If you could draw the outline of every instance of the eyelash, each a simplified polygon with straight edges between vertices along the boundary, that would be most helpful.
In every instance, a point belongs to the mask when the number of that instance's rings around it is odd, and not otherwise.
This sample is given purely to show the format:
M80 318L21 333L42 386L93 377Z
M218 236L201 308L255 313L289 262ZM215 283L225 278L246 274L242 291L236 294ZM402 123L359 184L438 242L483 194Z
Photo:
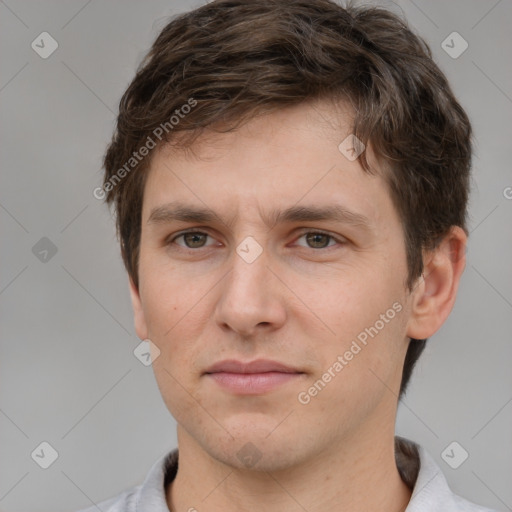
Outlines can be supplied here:
M317 230L306 230L301 232L297 240L309 234L316 235L321 235L325 236L329 238L329 242L334 241L339 245L344 245L348 242L345 238L340 239L326 232ZM169 246L173 245L176 240L182 237L187 234L196 234L209 236L212 237L208 233L200 231L196 229L191 229L189 230L183 231L165 241L165 245ZM192 251L196 251L207 248L209 246L205 246L197 248L191 248L177 244L175 244L179 249L177 250ZM335 247L335 245L328 245L325 247L317 248L300 246L307 249L308 248L314 251L317 251L329 249Z

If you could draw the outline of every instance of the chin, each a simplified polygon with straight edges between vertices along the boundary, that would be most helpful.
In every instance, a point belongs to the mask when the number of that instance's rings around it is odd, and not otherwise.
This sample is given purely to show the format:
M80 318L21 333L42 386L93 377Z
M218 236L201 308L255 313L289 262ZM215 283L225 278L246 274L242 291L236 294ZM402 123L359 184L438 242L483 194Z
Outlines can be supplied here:
M260 472L276 472L289 469L307 458L304 444L289 433L283 432L278 436L275 431L269 435L269 430L265 430L264 434L255 436L253 428L250 433L239 433L234 440L228 436L219 441L212 440L202 447L213 458L222 463L240 470L246 470Z

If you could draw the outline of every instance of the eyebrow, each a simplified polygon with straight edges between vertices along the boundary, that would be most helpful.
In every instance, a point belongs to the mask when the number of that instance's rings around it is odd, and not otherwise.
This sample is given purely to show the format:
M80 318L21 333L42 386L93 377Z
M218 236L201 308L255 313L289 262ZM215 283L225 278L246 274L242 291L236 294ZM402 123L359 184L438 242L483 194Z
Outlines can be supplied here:
M371 230L372 223L366 216L349 210L338 204L321 206L312 205L306 206L293 206L283 210L273 210L266 215L262 215L265 224L270 228L277 224L282 223L317 221L332 221ZM238 215L224 222L213 210L207 208L190 206L179 202L174 202L153 208L146 224L163 224L178 221L194 223L207 223L222 222L230 228L237 219Z

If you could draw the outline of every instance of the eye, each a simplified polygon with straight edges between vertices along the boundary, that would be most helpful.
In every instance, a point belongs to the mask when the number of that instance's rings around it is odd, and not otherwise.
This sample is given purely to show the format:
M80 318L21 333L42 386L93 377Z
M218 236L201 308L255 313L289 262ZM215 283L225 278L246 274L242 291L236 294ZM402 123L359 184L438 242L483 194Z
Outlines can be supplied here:
M209 236L207 233L196 231L189 231L187 232L183 232L174 237L166 242L168 246L169 245L175 242L179 239L183 240L184 244L178 243L176 244L187 249L198 249L207 246L206 241Z
M170 245L174 244L185 249L199 249L213 245L215 243L210 235L204 232L196 231L189 231L180 233L171 238L166 241L166 245ZM299 243L297 245L308 248L315 249L323 249L339 245L343 245L347 241L342 237L336 238L331 234L319 231L309 231L303 233L297 240L305 239L306 245ZM208 238L211 238L213 242L209 244L207 242ZM178 240L183 240L180 244Z
M307 245L306 247L317 249L323 249L329 247L331 247L337 243L344 244L345 242L344 240L340 240L331 235L330 234L318 231L313 231L304 233L300 236L298 240L305 238Z

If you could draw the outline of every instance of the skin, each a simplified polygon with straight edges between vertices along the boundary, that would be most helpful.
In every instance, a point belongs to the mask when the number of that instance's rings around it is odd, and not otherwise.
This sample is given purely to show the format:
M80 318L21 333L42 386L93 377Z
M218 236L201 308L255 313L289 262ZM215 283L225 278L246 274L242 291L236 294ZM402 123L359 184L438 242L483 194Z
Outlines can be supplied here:
M348 107L317 101L259 116L231 134L206 133L187 151L162 148L153 155L144 192L139 269L139 290L130 282L136 332L141 339L150 339L160 352L153 362L155 376L165 404L178 423L179 467L176 478L165 492L170 511L303 511L376 510L398 512L405 509L412 493L399 476L394 459L394 429L402 370L409 338L427 338L437 331L451 311L463 268L466 237L462 229L453 227L436 250L424 255L425 271L411 292L405 285L407 269L403 227L389 194L384 175L369 147L365 150L376 174L364 173L358 160L349 161L337 148L350 132L351 113ZM249 361L262 358L276 360L300 370L302 374L272 391L251 396L228 392L203 373L211 364L228 358ZM299 402L298 394L310 388L348 350L359 333L371 326L397 302L402 308L306 405ZM367 226L338 220L303 220L266 225L266 215L294 206L326 206L334 203L367 218ZM149 220L153 210L175 201L215 211L216 217L208 222ZM263 249L259 257L249 264L235 250L250 235ZM248 443L261 458L250 468L236 454ZM177 236L189 228L204 234L187 238ZM311 237L310 232L320 231L332 236Z

